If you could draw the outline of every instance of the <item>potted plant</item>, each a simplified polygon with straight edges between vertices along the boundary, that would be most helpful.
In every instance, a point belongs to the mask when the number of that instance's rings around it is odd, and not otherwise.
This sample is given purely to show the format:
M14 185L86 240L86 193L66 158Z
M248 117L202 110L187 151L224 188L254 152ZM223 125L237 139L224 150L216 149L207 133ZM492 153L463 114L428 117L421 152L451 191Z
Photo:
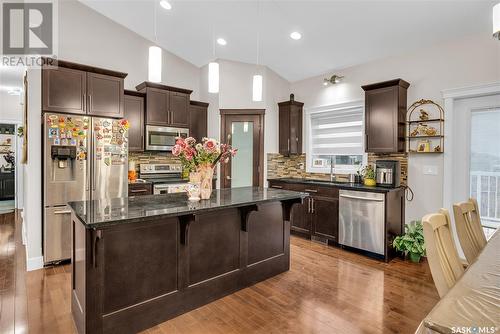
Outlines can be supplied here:
M363 168L362 173L365 187L366 186L375 186L376 184L376 179L375 172L372 166L370 165L368 165Z
M417 263L420 262L421 257L425 255L425 248L423 230L423 226L421 221L415 221L405 225L405 234L399 236L394 239L392 244L395 249L404 253L404 255L409 257L410 261Z
M189 137L187 138L177 138L176 143L172 150L172 155L179 157L184 169L188 169L191 172L190 177L190 181L194 183L200 183L200 187L201 199L209 199L212 191L212 183L214 168L219 162L227 163L230 157L236 155L237 149L233 149L230 145L220 143L214 139L210 138L203 138L201 143L196 143L195 138Z

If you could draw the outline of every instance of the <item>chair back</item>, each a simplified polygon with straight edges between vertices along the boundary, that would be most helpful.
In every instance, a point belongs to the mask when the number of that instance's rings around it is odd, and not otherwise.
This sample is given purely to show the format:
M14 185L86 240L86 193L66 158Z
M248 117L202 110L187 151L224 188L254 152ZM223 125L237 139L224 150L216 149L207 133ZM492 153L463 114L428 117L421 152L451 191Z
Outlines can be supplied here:
M475 260L485 246L487 242L486 238L482 229L477 201L471 198L469 201L455 204L453 206L454 215L456 228L459 241L465 256L469 264L475 261Z
M462 275L464 273L464 269L460 260L453 240L450 223L450 218L448 210L442 209L438 213L426 215L422 218L427 257L434 282L440 296L443 297Z

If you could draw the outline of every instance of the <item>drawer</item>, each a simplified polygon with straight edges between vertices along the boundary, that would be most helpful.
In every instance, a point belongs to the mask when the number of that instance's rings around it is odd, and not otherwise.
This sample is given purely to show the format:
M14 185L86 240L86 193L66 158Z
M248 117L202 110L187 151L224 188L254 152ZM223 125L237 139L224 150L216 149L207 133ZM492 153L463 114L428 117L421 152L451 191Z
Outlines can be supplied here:
M152 184L148 183L130 183L128 187L128 195L129 197L133 196L150 195L153 193L152 188Z
M338 197L339 193L339 192L338 188L331 186L323 186L313 185L307 184L309 185L304 185L304 187L303 191L308 193L312 196L316 195L318 196L333 197Z

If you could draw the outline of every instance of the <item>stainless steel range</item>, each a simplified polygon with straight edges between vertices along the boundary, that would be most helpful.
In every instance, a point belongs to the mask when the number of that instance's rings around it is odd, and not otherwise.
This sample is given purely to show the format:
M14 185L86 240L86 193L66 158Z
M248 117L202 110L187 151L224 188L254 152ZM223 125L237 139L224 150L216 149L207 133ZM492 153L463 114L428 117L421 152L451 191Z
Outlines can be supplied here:
M187 185L187 181L182 178L182 166L179 164L140 164L140 178L153 183L153 194L164 194L181 192L185 192L185 186Z

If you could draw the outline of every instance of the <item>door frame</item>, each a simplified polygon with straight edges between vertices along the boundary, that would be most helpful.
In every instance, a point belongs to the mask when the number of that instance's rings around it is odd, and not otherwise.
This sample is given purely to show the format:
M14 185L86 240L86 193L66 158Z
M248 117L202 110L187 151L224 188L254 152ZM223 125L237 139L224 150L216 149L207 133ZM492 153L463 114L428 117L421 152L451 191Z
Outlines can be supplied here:
M447 89L442 91L442 95L444 100L444 109L445 123L444 127L445 139L444 162L443 171L452 171L457 158L453 155L454 149L454 138L464 134L455 133L453 125L454 123L454 109L456 100L500 94L500 81L487 84L473 86L461 88ZM454 201L453 196L453 186L454 182L453 173L449 172L445 172L443 176L443 207L448 209L452 207Z
M228 135L225 128L226 116L232 115L245 116L258 116L260 124L259 135L259 152L258 181L259 187L264 187L264 170L263 172L264 164L264 130L265 126L264 122L265 118L265 109L220 109L221 122L220 125L221 138L221 142L225 141ZM226 174L227 170L224 163L221 163L221 178L220 187L225 189Z

